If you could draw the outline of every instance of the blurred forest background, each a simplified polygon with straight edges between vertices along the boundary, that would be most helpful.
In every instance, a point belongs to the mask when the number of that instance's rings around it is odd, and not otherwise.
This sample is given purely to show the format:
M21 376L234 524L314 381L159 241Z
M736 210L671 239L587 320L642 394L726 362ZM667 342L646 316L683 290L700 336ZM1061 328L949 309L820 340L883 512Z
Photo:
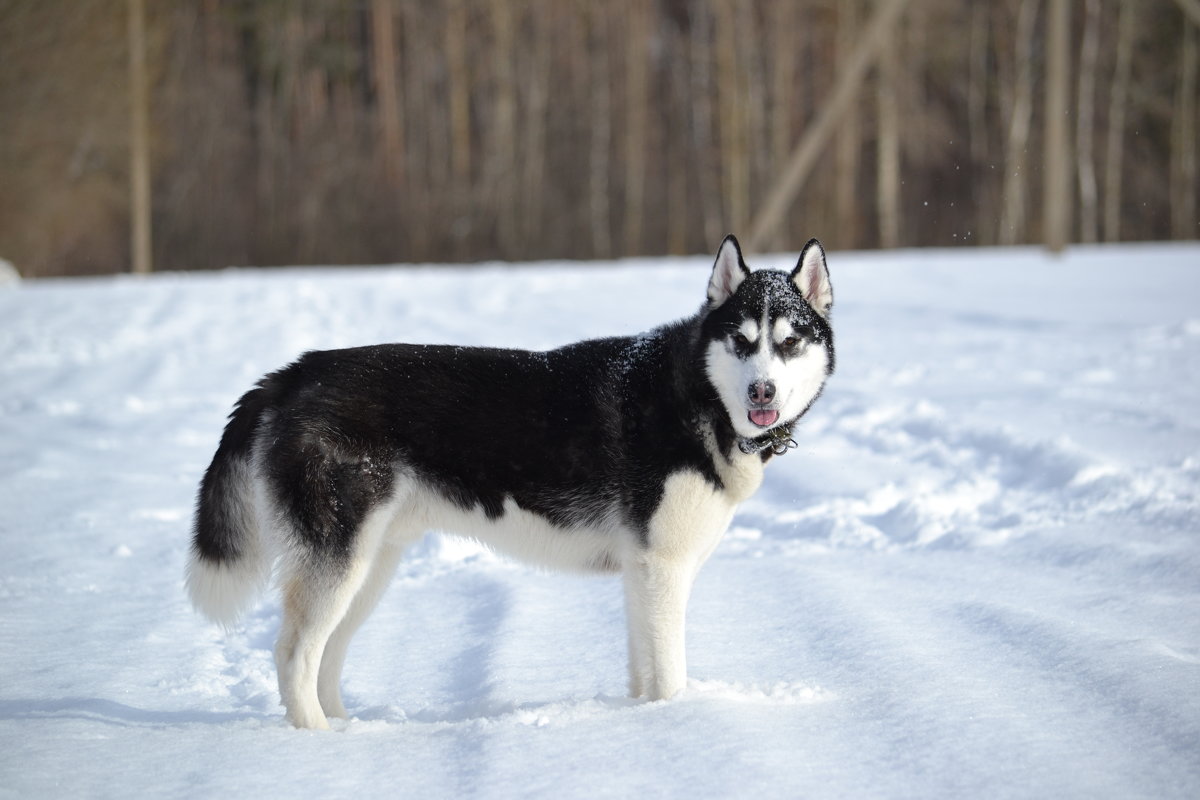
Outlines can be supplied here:
M131 11L141 0L0 0L0 252L27 276L119 272L131 265L131 139L132 53L144 53L148 206L155 270L257 265L592 258L712 252L725 233L755 230L754 249L795 249L813 235L833 249L1044 242L1044 212L1063 206L1070 242L1198 238L1197 89L1200 0L910 0L871 45L869 23L891 0L146 0L143 45L131 49ZM1068 43L1060 92L1048 103L1053 8L1063 8ZM790 194L778 188L807 132L826 133L808 149L809 168ZM761 217L773 190L783 202L777 225ZM1054 195L1043 176L1052 165L1067 183ZM863 80L842 80L843 105L831 114L840 79L857 71ZM1068 149L1046 149L1056 123Z

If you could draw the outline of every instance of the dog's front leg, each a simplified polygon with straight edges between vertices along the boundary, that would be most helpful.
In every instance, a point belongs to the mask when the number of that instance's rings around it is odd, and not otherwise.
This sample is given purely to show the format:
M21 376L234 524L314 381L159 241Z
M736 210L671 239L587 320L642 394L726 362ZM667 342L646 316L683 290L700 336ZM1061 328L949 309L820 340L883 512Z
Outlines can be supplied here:
M644 648L645 630L642 621L643 615L640 603L635 600L629 570L625 574L625 584L628 651L629 697L638 698L644 696L644 677L650 673L649 657Z
M694 574L692 564L662 557L650 552L642 554L626 566L624 578L630 646L630 696L657 700L670 698L686 686L685 623L686 607Z

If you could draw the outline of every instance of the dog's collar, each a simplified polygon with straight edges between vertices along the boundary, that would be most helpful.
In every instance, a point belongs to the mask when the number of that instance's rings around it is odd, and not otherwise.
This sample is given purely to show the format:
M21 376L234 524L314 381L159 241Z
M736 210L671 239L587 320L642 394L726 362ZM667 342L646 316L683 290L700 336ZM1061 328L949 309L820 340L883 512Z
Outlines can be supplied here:
M791 425L787 424L776 427L756 438L738 437L738 447L741 452L748 455L756 455L768 450L778 456L784 455L788 450L798 447L797 442L792 438Z

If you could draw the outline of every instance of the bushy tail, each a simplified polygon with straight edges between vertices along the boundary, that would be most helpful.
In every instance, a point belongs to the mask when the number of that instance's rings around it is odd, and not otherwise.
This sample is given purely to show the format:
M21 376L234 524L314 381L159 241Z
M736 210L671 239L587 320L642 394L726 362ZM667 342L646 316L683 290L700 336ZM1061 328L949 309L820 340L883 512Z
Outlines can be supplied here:
M266 389L261 385L241 397L229 420L216 453L201 482L194 523L191 552L186 571L186 589L194 607L210 619L227 627L233 624L261 591L269 579L272 565L261 535L254 503L252 472L252 452L255 436L268 401Z

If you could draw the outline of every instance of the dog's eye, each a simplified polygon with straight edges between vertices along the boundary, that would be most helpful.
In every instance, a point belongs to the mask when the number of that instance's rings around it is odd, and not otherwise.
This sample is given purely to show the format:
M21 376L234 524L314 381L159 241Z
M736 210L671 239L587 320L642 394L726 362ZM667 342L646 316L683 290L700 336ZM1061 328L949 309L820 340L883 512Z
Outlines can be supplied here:
M787 350L791 350L798 346L800 339L796 336L787 336L781 343L782 347Z
M732 339L735 345L740 348L745 348L749 347L751 343L747 337L741 333L738 332L733 334Z

